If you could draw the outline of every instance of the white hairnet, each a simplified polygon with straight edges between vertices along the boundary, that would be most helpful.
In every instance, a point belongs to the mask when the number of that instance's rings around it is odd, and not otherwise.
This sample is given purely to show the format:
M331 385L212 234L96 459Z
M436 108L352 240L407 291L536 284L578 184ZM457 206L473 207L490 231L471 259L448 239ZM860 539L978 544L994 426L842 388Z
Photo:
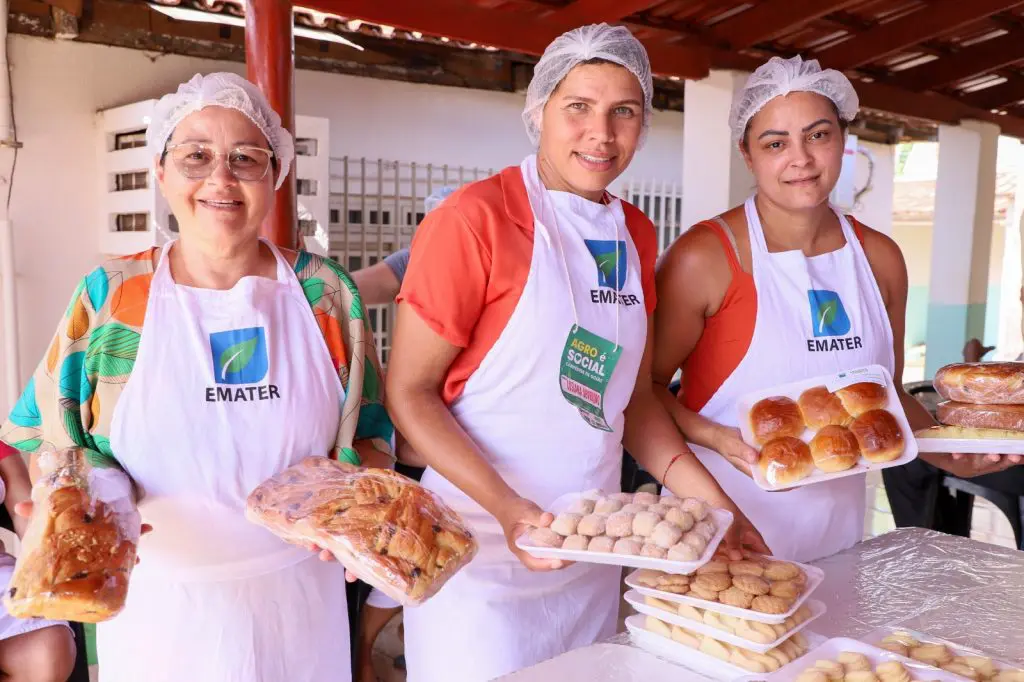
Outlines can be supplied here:
M640 139L641 147L650 126L652 114L653 83L650 65L646 50L627 28L603 23L584 26L564 33L549 44L536 66L528 88L523 117L530 140L535 146L539 145L543 107L553 92L574 67L583 62L594 59L600 59L620 65L635 75L640 84L644 99L643 128Z
M735 95L730 114L730 125L734 141L740 141L751 118L773 99L794 92L811 92L826 97L834 103L841 119L848 122L854 119L859 109L859 98L852 84L845 75L834 69L822 70L817 60L804 61L799 55L789 59L774 57L757 69L748 79L744 88Z
M287 175L294 156L294 145L292 136L282 125L280 117L271 107L259 89L249 81L233 73L215 73L204 76L198 73L189 81L180 85L175 93L163 96L156 105L147 132L147 144L152 154L157 156L162 154L168 141L181 121L191 114L210 106L218 106L233 109L242 113L262 132L275 155L278 168L275 189L279 189Z
M440 205L445 199L456 191L455 187L446 186L432 192L424 201L425 207L425 213L429 213Z

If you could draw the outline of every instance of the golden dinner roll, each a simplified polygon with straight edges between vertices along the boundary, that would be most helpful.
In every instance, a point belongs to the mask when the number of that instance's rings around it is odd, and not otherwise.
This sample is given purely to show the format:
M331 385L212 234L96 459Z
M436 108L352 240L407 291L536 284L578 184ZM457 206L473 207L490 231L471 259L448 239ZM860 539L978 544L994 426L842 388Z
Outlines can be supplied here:
M788 397L770 397L756 402L750 410L749 417L752 431L757 445L762 445L774 439L785 437L798 437L803 434L805 427L804 421L797 403Z
M934 387L942 398L963 403L980 404L1024 404L1024 362L987 362L985 363L958 363L945 366L938 371L933 381Z
M888 403L888 393L885 387L873 382L859 382L836 391L837 396L848 413L855 418L869 411L886 407Z
M871 462L876 463L889 462L899 458L903 454L905 447L904 437L899 424L894 416L886 410L876 409L865 413L856 418L851 424L849 428L857 440L862 455Z
M789 436L773 440L765 445L761 451L758 464L765 479L773 486L783 486L795 483L809 476L814 471L814 462L808 445L797 438Z
M818 431L809 446L815 466L822 471L829 473L839 472L852 468L860 459L860 448L857 440L847 427L835 425L829 425Z
M830 392L823 386L817 386L804 391L798 399L798 405L807 427L816 431L830 425L846 426L853 418L844 407L838 396Z

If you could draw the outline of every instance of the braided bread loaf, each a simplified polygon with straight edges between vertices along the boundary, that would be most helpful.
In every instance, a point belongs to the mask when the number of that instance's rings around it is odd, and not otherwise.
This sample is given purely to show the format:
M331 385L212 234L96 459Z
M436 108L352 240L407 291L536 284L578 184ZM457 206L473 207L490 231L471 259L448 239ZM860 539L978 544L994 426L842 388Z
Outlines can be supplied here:
M33 617L84 622L98 622L111 618L122 609L127 595L129 577L135 562L138 527L137 515L134 511L125 518L106 503L92 497L89 484L90 466L82 449L69 449L41 456L40 466L45 475L33 486L34 512L4 600L8 612L19 618Z
M404 605L420 604L438 591L446 581L475 555L477 544L461 518L432 493L413 481L390 470L359 468L322 457L310 457L264 482L251 493L247 501L246 516L250 521L263 526L289 542L312 542L333 552L348 569Z

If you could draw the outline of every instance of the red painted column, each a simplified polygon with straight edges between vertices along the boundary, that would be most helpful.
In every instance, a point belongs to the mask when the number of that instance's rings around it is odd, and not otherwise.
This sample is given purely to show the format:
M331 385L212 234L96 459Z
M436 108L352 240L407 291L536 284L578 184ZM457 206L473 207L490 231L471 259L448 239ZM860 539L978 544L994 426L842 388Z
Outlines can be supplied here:
M294 54L292 0L247 0L246 6L245 47L248 79L258 86L281 117L285 127L294 134L295 130L294 101ZM274 205L262 229L262 235L277 245L295 249L297 238L297 212L294 163L286 181L276 193Z

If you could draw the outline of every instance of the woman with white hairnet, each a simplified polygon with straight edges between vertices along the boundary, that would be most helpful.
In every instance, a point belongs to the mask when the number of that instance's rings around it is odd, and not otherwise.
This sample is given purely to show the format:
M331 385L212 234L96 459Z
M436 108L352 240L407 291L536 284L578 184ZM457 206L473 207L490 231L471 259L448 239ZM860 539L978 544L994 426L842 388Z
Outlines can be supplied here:
M847 77L834 70L821 70L817 61L774 58L759 68L735 97L730 117L734 139L756 181L756 193L743 204L692 228L673 244L659 265L657 284L659 307L656 315L654 373L660 394L702 462L760 530L775 556L809 562L849 547L863 539L866 500L865 475L856 475L781 492L765 492L751 480L750 467L757 463L757 452L739 438L736 402L742 395L791 382L873 364L886 367L895 381L911 425L917 429L934 423L923 406L902 390L904 320L907 294L906 266L898 246L889 238L832 209L828 198L840 175L847 126L858 112L858 97ZM665 388L675 372L682 368L682 387L677 400ZM944 466L963 471L965 466L945 456L934 458Z
M108 478L130 478L142 519L153 530L141 538L126 606L116 618L98 625L100 682L333 682L351 679L344 569L339 564L320 560L307 548L290 545L244 518L245 501L251 490L271 476L311 455L379 466L389 464L391 428L378 387L383 379L355 285L336 263L307 253L281 250L257 236L293 159L292 138L257 88L233 73L195 77L158 102L147 135L156 178L177 220L181 237L165 246L104 263L81 281L44 359L0 434L4 442L34 453L71 446L83 447Z
M553 516L543 511L562 494L593 489L614 493L620 490L623 446L672 492L701 498L737 513L729 544L760 547L760 537L694 457L653 391L650 375L650 322L655 302L653 281L657 244L653 225L638 209L608 194L607 187L627 168L651 123L652 78L645 50L626 28L595 24L571 31L554 40L540 60L528 90L524 120L538 153L492 177L460 189L424 220L413 242L410 265L402 287L388 375L389 409L399 429L429 466L421 480L468 520L481 545L478 556L425 605L405 611L407 669L409 682L477 682L494 678L614 634L618 612L620 569L537 559L514 547L516 539L530 528L551 525ZM579 347L592 351L598 366L585 375Z

